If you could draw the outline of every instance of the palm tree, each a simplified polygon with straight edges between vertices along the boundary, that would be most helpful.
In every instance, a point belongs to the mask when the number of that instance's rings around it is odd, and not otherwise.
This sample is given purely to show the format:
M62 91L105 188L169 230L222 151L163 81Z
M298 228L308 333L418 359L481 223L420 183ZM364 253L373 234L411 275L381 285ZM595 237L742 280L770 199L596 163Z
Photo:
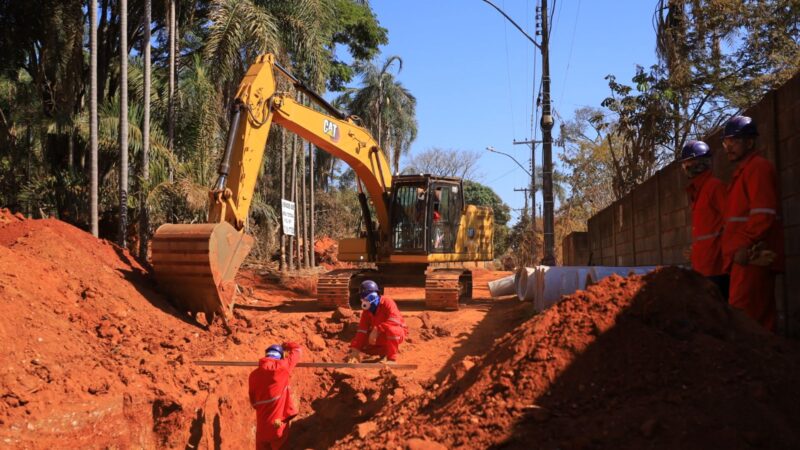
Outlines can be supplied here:
M169 65L168 104L168 112L167 116L168 126L168 147L170 152L174 152L175 113L175 88L176 66L176 51L177 53L176 40L177 25L176 16L176 0L169 0L168 25L169 34L168 43ZM170 182L174 180L174 173L170 169L169 176Z
M398 173L401 155L407 152L417 133L417 126L415 114L416 99L394 76L390 71L393 64L398 62L398 74L402 67L402 59L397 56L390 56L380 68L371 63L360 64L357 66L363 78L363 87L345 94L344 103L349 105L348 110L362 119L364 124L373 134L391 162L394 173Z
M97 95L97 56L98 52L97 37L97 7L96 0L90 0L89 4L90 16L90 115L89 123L90 133L90 217L91 231L94 237L98 237L99 233L98 206L98 146Z
M127 216L128 174L128 92L127 73L128 69L127 18L127 0L120 0L119 6L120 22L120 123L119 134L120 156L119 187L119 202L120 207L119 220L119 229L118 242L121 247L126 248Z
M140 258L146 260L149 234L149 221L146 197L148 189L149 177L150 117L151 61L150 55L151 45L151 0L145 0L143 51L144 63L143 110L142 139L141 195L140 204L140 227L139 231L140 235L139 239L140 245L139 252Z

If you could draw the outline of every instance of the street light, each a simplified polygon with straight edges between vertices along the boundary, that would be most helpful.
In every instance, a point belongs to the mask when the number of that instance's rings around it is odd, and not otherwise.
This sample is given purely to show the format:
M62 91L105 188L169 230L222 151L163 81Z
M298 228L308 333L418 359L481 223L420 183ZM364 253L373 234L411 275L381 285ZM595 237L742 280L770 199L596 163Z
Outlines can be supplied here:
M486 149L487 151L499 154L506 156L514 161L528 176L532 176L530 171L528 170L510 154L496 150L493 146L487 146Z

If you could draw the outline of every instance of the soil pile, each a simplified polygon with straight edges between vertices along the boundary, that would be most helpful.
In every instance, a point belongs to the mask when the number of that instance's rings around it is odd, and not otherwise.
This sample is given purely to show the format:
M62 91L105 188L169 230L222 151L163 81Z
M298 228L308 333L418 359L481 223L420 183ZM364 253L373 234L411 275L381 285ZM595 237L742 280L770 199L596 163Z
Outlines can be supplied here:
M324 236L315 241L314 248L315 259L318 264L336 266L339 262L337 257L338 251L338 242L330 237Z
M463 359L440 386L393 409L384 409L374 420L373 432L390 449L417 439L414 445L481 448L696 448L800 448L800 349L797 344L769 334L748 318L724 304L713 286L701 276L678 268L665 268L647 276L613 277L569 297L497 340L484 357ZM341 448L368 447L372 444L354 433L338 443Z
M256 360L268 345L288 341L299 342L306 350L306 361L342 361L357 328L358 313L352 310L320 311L313 301L267 277L245 269L237 280L243 286L242 301L230 320L231 335L216 326L206 329L176 312L158 292L146 269L119 247L57 220L28 220L2 210L0 225L0 336L0 448L252 448L255 436L255 416L247 397L247 378L251 368L195 366L193 360ZM461 355L484 351L496 336L518 324L517 303L478 302L458 312L421 312L410 303L401 304L411 331L400 360L420 363L420 370L395 374L373 370L295 370L292 385L301 412L293 424L292 447L327 448L350 433L367 438L375 424L370 421L377 411L397 407L406 399L420 396L442 372L442 361L461 359ZM479 272L480 283L506 275ZM419 289L406 293L419 304L425 294ZM413 359L423 351L432 358L422 361ZM462 338L471 333L477 341Z
M6 220L8 213L0 226L0 342L4 342L0 360L0 441L2 445L20 448L183 448L188 445L211 447L224 441L224 448L244 448L252 445L254 416L247 399L247 369L237 370L195 367L191 362L196 359L255 360L270 343L295 340L309 348L309 338L317 332L314 320L299 324L288 321L272 310L251 318L239 311L233 321L234 334L228 335L218 328L207 330L181 316L156 292L146 270L123 249L57 220ZM320 396L321 385L333 386L329 375L308 373L294 380L303 405ZM340 350L315 347L315 357L324 361Z

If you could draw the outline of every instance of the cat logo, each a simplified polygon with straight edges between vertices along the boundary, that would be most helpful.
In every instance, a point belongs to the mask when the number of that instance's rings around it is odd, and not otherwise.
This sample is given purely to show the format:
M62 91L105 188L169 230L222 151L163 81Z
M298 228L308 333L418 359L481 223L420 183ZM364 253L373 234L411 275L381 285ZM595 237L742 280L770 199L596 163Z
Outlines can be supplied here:
M338 125L329 120L325 119L323 126L323 133L329 136L333 142L338 142L339 138L339 129Z

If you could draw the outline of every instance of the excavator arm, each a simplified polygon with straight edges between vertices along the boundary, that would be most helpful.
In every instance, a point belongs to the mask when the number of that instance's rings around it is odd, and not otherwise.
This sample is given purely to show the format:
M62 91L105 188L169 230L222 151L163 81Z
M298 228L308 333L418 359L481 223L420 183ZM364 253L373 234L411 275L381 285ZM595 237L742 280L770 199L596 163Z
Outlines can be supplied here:
M209 324L216 313L225 317L235 294L235 276L253 244L253 238L246 233L246 224L271 125L275 124L293 132L348 164L355 172L372 202L379 224L377 236L371 236L372 246L386 245L389 238L389 196L392 178L388 162L370 133L305 86L277 63L273 55L267 54L258 57L241 82L232 108L231 123L224 153L218 171L219 177L211 190L208 224L165 224L159 228L153 238L152 258L156 279L180 310L193 314L203 311ZM276 75L284 75L321 110L301 104L287 93L277 91ZM368 231L372 232L372 223L364 195L360 195Z

